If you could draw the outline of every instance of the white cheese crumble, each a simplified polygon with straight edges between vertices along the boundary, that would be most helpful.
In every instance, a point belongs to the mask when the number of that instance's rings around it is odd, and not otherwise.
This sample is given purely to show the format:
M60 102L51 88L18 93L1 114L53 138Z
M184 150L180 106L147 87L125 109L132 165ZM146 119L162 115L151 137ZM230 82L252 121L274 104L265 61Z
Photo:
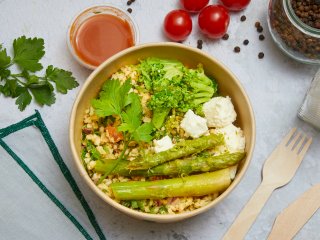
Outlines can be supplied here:
M197 138L203 135L208 132L207 120L195 114L192 110L188 110L185 115L180 125L188 135L192 136L193 138Z
M225 152L227 151L231 153L236 152L244 152L245 148L245 138L242 130L232 124L229 125L223 128L217 128L212 131L216 134L222 134L224 135L225 145L223 145L219 146L217 150L220 152Z
M156 153L160 152L165 151L173 147L175 145L172 142L171 138L168 136L163 137L162 139L158 140L154 140L154 149Z
M207 121L208 127L224 127L232 123L236 120L237 115L234 109L234 107L229 96L225 97L215 97L210 100L203 105L203 110L205 117Z

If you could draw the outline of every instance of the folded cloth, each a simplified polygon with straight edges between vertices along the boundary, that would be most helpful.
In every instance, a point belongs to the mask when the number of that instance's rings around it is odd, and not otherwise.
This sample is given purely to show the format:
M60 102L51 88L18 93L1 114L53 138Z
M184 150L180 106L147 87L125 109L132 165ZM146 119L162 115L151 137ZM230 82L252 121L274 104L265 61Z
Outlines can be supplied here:
M98 239L106 239L90 207L85 199L67 166L64 162L52 138L41 117L40 113L37 110L35 114L21 121L6 128L0 129L0 185L1 189L0 194L0 226L1 238L6 239Z

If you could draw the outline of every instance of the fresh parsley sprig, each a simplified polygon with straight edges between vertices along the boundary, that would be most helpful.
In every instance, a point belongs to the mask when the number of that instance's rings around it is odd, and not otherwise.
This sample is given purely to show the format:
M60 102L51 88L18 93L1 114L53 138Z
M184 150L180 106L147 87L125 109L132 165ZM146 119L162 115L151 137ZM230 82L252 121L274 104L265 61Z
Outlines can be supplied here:
M30 103L33 97L36 102L41 106L46 105L51 106L56 101L54 90L63 94L79 85L76 81L71 72L58 68L54 67L51 65L47 67L44 76L36 76L34 73L43 69L42 65L39 61L45 55L44 46L44 40L40 38L27 38L23 36L14 40L13 45L13 57L9 56L6 49L0 44L0 93L7 97L16 98L16 104L22 112ZM22 71L19 73L12 73L11 66L16 65Z
M142 123L143 112L141 103L139 95L133 92L129 93L132 86L129 79L122 84L119 80L111 80L106 81L101 90L98 98L92 101L92 105L95 110L96 114L100 117L105 117L113 115L116 115L120 117L121 123L117 130L123 133L124 139L124 147L119 157L110 171L106 173L100 178L99 183L115 169L121 160L122 161L126 157L125 155L129 142L133 140L138 143L145 142L150 142L153 138L151 134L153 131L154 127L152 123Z
M113 79L107 81L103 86L98 99L94 99L92 102L92 105L95 110L96 114L100 117L105 117L113 115L118 115L121 120L121 124L117 130L124 133L125 135L129 135L128 140L133 140L137 142L149 142L153 139L151 135L153 128L153 124L149 123L142 123L142 119L143 113L140 99L139 95L133 92L129 93L131 86L130 80L126 80L122 85L119 80L111 80Z

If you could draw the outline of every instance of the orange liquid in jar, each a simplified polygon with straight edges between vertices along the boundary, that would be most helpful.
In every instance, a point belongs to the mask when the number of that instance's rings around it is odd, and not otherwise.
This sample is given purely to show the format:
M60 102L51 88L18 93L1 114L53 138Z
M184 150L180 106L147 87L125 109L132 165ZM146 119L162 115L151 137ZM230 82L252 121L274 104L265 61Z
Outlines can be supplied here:
M85 62L94 66L97 66L116 53L120 52L121 50L125 49L134 45L134 39L132 31L130 26L128 22L116 16L107 14L98 14L89 18L82 23L77 30L74 37L73 44L77 55Z

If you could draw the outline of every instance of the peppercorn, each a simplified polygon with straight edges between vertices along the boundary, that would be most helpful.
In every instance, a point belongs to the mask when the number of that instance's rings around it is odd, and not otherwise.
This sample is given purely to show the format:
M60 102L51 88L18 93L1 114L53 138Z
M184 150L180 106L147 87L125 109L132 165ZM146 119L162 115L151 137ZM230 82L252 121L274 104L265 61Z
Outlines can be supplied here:
M246 16L244 15L242 15L240 19L243 23L246 19Z
M197 42L197 47L198 49L202 49L203 40L199 39Z
M262 41L265 39L265 36L262 34L259 35L259 40Z
M234 51L235 53L239 53L241 49L239 48L241 47L238 46L234 47Z
M224 40L228 40L229 38L229 37L228 33L227 33L223 35L222 39Z
M129 8L126 10L130 13L132 13L132 9L130 8Z
M258 20L256 23L255 21L255 27L257 28L261 26L261 24Z
M245 45L248 45L249 43L249 39L248 41L247 39L243 41L244 46Z
M132 4L132 1L130 0L126 2L128 3L127 4L128 6Z
M259 59L263 59L264 57L264 53L262 52L261 51L258 55L258 56Z
M263 27L261 25L257 27L257 32L261 33L262 31L263 33Z

